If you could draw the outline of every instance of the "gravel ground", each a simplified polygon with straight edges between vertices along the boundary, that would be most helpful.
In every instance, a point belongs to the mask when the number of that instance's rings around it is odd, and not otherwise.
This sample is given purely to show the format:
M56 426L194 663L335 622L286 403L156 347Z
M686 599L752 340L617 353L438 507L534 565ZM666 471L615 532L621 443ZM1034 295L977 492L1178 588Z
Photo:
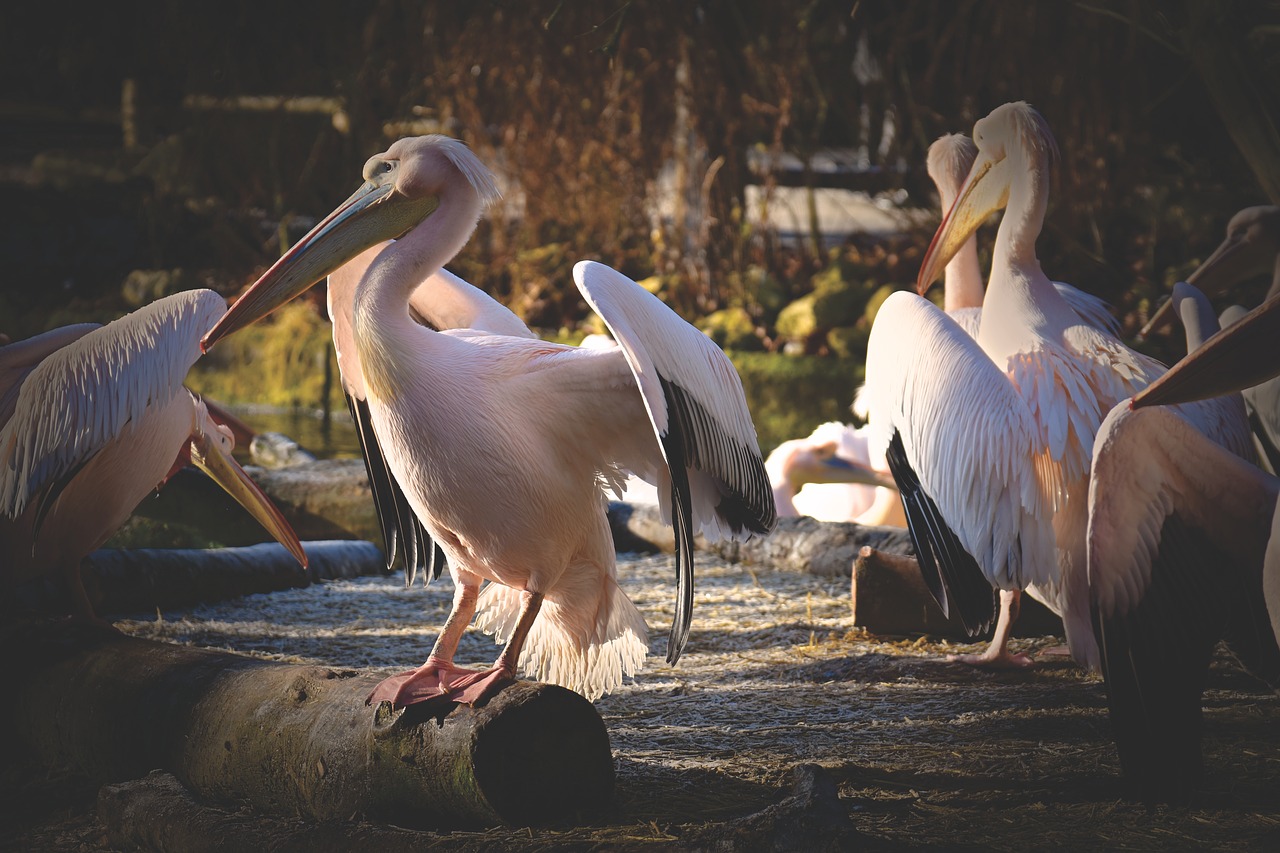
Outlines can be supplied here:
M870 846L1160 850L1210 847L1224 850L1280 849L1280 741L1274 721L1280 700L1219 655L1205 697L1207 786L1195 808L1142 807L1119 800L1118 763L1110 738L1102 682L1050 651L1061 638L1016 639L1014 647L1040 657L1040 665L1027 672L985 673L945 663L944 653L972 648L922 639L870 636L850 624L847 580L749 569L700 554L693 632L677 668L665 665L665 634L672 616L674 566L668 556L623 555L620 581L650 622L652 656L636 680L596 703L610 734L618 774L614 813L594 826L430 836L441 849L632 849L716 845L716 835L787 796L796 765L818 764L838 790L837 821L850 823ZM292 661L394 672L422 662L447 612L452 590L447 578L427 588L406 589L395 576L331 582L117 623L126 633ZM101 832L90 814L71 810L20 835L16 849L96 849ZM472 630L459 648L459 663L488 664L498 653L491 639Z

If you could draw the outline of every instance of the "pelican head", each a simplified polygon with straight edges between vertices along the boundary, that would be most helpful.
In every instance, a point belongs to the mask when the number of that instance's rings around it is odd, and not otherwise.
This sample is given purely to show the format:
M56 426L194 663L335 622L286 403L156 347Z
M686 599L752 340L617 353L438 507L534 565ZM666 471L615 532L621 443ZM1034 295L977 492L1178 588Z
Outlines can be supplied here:
M195 394L194 423L189 441L183 447L175 467L185 459L207 475L243 507L279 542L306 568L308 559L294 530L275 505L233 458L234 436L231 428L214 420L202 399Z
M483 205L498 196L492 175L463 142L439 134L398 140L387 151L369 159L363 167L364 182L345 202L324 218L262 275L237 301L200 342L204 352L223 337L258 320L310 288L332 272L374 245L403 237L437 211L447 181L460 173Z
M1044 118L1024 101L1001 105L974 125L973 139L977 152L973 164L933 239L922 263L917 280L917 290L922 296L941 275L947 263L990 215L1006 207L1013 181L1027 172L1027 160L1033 159L1047 168L1057 157L1056 144Z
M1199 267L1188 277L1187 282L1211 297L1222 296L1232 286L1247 279L1273 272L1280 256L1280 206L1261 205L1242 209L1229 220L1225 239ZM1169 326L1174 318L1174 304L1170 301L1163 304L1139 332L1140 339Z
M960 133L942 135L929 146L926 163L927 173L938 189L942 210L949 210L956 199L957 193L967 176L977 156L977 147L967 135Z
M1229 393L1254 386L1280 373L1280 362L1275 359L1275 341L1280 335L1280 295L1274 295L1229 327L1211 337L1200 347L1185 357L1133 399L1132 408L1181 403Z

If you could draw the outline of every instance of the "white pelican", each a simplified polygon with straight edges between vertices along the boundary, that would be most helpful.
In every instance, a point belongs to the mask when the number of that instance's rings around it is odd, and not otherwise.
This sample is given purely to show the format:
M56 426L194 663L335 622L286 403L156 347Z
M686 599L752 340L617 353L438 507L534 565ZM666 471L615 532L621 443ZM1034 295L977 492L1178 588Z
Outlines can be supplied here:
M370 265L391 242L384 241L369 248L328 276L327 305L344 396L355 424L384 540L387 570L391 570L398 549L402 553L406 582L412 584L419 566L425 561L427 581L439 577L446 559L418 519L387 464L373 430L362 371L352 330L355 294L358 285ZM509 336L532 338L536 337L514 313L483 292L442 267L426 277L409 295L409 311L415 321L436 331L448 329L472 329Z
M667 658L675 664L688 636L693 592L692 539L698 527L709 536L743 537L770 530L776 518L773 501L738 376L723 352L644 289L601 263L579 262L574 281L620 345L612 348L577 348L477 330L433 331L412 320L409 294L465 245L485 204L496 197L492 176L464 144L444 136L402 139L364 165L365 184L275 264L204 339L204 346L263 316L374 244L399 237L371 259L355 291L352 329L373 429L389 469L419 520L445 552L455 584L454 608L424 665L381 682L368 699L400 706L436 699L475 703L523 671L598 698L637 670L647 652L645 621L616 583L615 555L605 512L604 488L620 489L625 470L655 483L676 529L678 593ZM453 665L457 642L478 609L478 625L507 645L492 668L481 673Z
M1091 625L1085 558L1088 477L1094 436L1104 414L1164 370L1163 366L1130 350L1106 332L1083 322L1041 270L1034 248L1046 209L1050 162L1057 148L1042 117L1025 102L1002 105L974 126L978 157L926 254L916 285L925 293L945 264L991 212L1006 207L997 235L977 341L921 296L895 292L880 309L870 338L867 371L872 422L898 482L924 578L946 613L954 608L963 624L974 634L990 625L994 591L1027 589L1063 616L1072 656L1091 667L1099 662ZM1203 404L1191 415L1206 433L1242 452L1249 450L1242 412L1226 404Z
M1090 584L1115 736L1125 773L1145 799L1186 800L1201 778L1202 691L1214 647L1222 639L1245 667L1275 688L1280 688L1280 515L1276 511L1280 480L1217 446L1172 409L1152 404L1183 402L1233 390L1258 377L1280 373L1273 343L1280 330L1280 300L1271 300L1273 318L1256 319L1213 337L1135 398L1117 405L1102 424L1095 449L1089 495L1088 556ZM1195 300L1190 286L1179 284L1174 293L1175 310ZM1211 332L1214 323L1205 298L1198 309Z
M807 438L784 441L770 453L765 463L779 517L806 515L824 521L854 522L873 505L878 489L896 489L887 471L874 470L868 462L867 440L863 430L838 422L820 424Z
M979 331L985 290L978 259L975 229L946 263L943 274L944 310L976 341ZM944 217L951 209L977 157L977 146L965 134L949 134L941 137L930 146L927 159L927 170L938 191ZM986 650L978 654L947 655L948 660L986 668L1020 668L1035 664L1028 655L1008 652L1008 641L1020 610L1021 589L1002 589L999 593L999 613L993 634ZM1055 281L1051 284L1083 321L1113 334L1118 334L1119 324L1103 300L1065 283Z
M224 299L210 290L195 290L167 296L103 327L87 324L65 327L0 348L0 546L3 550L3 582L10 587L46 574L56 575L70 593L72 614L87 621L96 618L80 578L80 560L107 540L129 517L138 503L188 460L204 471L246 508L305 567L307 558L287 521L232 459L232 432L209 417L205 404L181 384L200 353L198 342L227 308Z

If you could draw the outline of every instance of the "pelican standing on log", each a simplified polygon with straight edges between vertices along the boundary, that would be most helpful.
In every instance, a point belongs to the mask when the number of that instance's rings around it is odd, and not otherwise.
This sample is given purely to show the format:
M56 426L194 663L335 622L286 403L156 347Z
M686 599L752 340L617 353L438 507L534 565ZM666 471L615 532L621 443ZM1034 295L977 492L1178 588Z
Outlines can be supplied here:
M71 614L86 621L97 618L80 579L82 557L99 547L129 518L137 504L189 461L201 469L237 500L306 567L306 556L288 522L232 458L232 432L212 419L203 401L183 386L187 372L200 355L199 340L227 310L223 298L211 290L193 290L167 296L107 325L85 324L60 328L0 348L0 545L5 591L43 575L56 575L69 594Z
M645 621L617 584L614 548L606 516L605 488L620 492L627 470L657 485L664 513L676 528L678 593L666 659L675 664L688 637L693 596L693 537L699 529L710 538L766 533L776 521L773 499L738 376L728 358L702 334L625 276L599 263L582 261L573 268L575 283L618 340L617 348L578 348L472 329L434 331L415 322L409 307L412 290L457 254L469 238L485 205L497 196L491 174L463 143L437 135L400 140L365 164L363 185L277 262L234 306L204 341L205 347L270 312L375 244L395 238L370 261L355 290L352 330L374 435L392 475L424 528L445 552L455 584L454 606L425 664L383 681L368 699L397 706L442 700L475 704L516 676L518 669L597 698L636 672L647 651ZM476 612L478 625L506 646L491 669L479 673L452 663L460 637Z
M402 557L407 584L412 584L420 567L426 569L425 582L438 578L445 564L444 554L431 538L416 515L383 456L371 422L368 400L353 331L355 291L370 265L391 242L384 241L369 248L328 276L326 296L339 372L345 398L357 432L384 541L387 571L391 571L398 550ZM532 331L507 307L442 267L426 277L409 295L409 312L416 322L433 330L468 329L515 337L536 338Z
M945 265L990 213L1003 207L977 340L921 296L895 292L882 306L871 331L867 371L872 422L900 488L922 573L945 613L954 610L972 634L989 627L994 611L994 590L1027 589L1063 616L1071 653L1081 663L1097 668L1099 655L1092 628L1085 558L1088 479L1095 433L1106 412L1165 370L1161 364L1132 351L1106 332L1084 322L1041 269L1034 250L1047 205L1049 169L1057 147L1042 116L1028 105L1021 102L1002 105L974 126L977 159L926 253L916 286L923 295ZM1214 402L1189 413L1199 428L1237 452L1249 449L1241 410Z

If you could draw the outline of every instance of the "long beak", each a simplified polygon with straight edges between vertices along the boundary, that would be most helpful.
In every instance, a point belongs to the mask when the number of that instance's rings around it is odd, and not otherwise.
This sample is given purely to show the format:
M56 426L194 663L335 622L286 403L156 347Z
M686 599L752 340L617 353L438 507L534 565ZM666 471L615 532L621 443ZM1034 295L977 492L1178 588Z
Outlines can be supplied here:
M1221 296L1230 287L1243 279L1266 271L1265 267L1257 267L1257 252L1251 251L1253 247L1247 238L1229 236L1214 251L1187 279L1187 283L1197 287L1209 297ZM1153 333L1165 329L1171 325L1175 316L1173 301L1164 302L1139 332L1138 339L1143 340Z
M940 278L947 264L991 213L1004 208L1008 201L1009 184L1002 166L1007 160L995 160L984 154L980 154L958 192L956 199L934 236L922 262L917 281L917 292L923 296L935 281Z
M1280 294L1254 309L1233 325L1214 335L1199 348L1185 357L1133 399L1132 407L1182 403L1230 393L1254 386L1280 373L1280 360L1276 356L1276 341L1280 334Z
M189 447L191 462L205 473L247 510L263 527L295 557L304 569L308 567L308 559L295 532L279 510L217 441L212 440L202 431L192 438Z
M393 182L372 180L365 182L356 192L305 235L245 292L200 342L205 353L221 338L260 319L305 291L366 249L381 242L402 236L433 212L439 204L438 196L411 199L396 191Z
M788 476L792 483L802 485L808 483L842 483L884 487L896 489L896 483L889 474L877 471L871 467L836 456L822 455L809 450L796 455L791 462Z

